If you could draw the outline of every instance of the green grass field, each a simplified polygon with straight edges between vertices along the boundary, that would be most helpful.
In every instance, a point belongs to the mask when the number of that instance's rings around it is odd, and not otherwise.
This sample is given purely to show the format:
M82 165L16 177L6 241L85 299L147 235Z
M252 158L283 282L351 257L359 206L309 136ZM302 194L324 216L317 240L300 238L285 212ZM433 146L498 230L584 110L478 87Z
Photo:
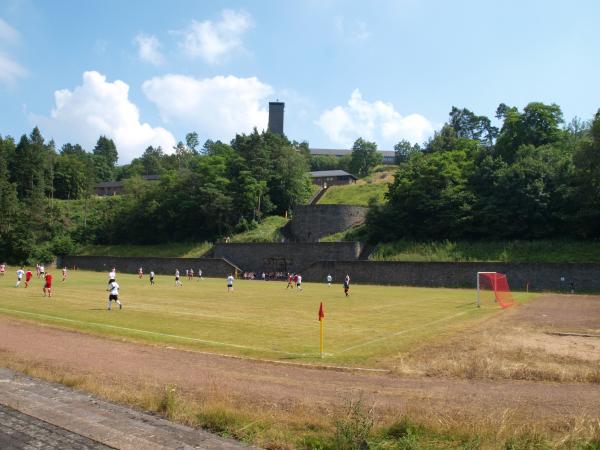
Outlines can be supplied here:
M35 278L28 289L14 287L15 277L12 268L0 280L0 314L91 333L215 352L259 358L339 365L358 365L366 367L386 367L398 354L409 350L429 339L439 339L489 315L501 312L491 299L485 300L481 309L474 308L475 294L473 290L436 289L358 285L352 286L350 298L345 298L340 284L329 287L324 284L306 283L303 292L286 290L286 282L236 281L234 293L227 293L225 279L183 280L183 287L175 287L172 276L157 276L156 286L150 286L147 276L140 280L134 275L118 275L124 309L106 311L106 293L107 274L81 271L70 271L68 280L62 284L59 272L55 272L54 293L51 300L42 296L42 280ZM319 352L319 325L316 313L322 300L325 307L325 358L321 360ZM524 301L531 297L520 294L519 298Z

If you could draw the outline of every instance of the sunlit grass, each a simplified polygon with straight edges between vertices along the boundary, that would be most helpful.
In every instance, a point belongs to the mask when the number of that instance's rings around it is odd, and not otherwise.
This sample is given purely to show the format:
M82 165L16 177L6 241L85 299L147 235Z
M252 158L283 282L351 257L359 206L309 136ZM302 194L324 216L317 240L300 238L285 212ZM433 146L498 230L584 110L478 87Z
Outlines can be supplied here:
M475 308L475 292L471 290L353 285L350 298L346 298L340 285L328 286L323 284L305 283L303 292L287 289L285 282L235 281L235 292L228 294L225 279L183 280L184 286L177 289L171 276L158 276L155 286L150 286L147 278L139 279L134 275L118 274L124 310L106 311L106 293L107 274L72 270L64 284L56 273L53 299L44 298L41 291L42 281L35 278L29 289L14 289L12 271L0 280L0 313L97 334L116 336L231 354L271 359L381 367L400 352L409 351L415 344L459 330L463 326L500 311L490 299L481 309ZM317 313L321 300L325 306L325 358L321 360L319 352L319 328Z

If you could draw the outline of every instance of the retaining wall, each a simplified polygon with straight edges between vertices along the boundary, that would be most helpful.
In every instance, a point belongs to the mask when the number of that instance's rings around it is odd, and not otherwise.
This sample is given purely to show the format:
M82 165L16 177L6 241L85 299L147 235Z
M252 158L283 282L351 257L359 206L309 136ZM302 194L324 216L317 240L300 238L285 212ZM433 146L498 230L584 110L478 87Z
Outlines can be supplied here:
M137 273L139 267L143 267L146 274L152 270L157 274L166 275L164 274L173 275L178 268L183 277L186 269L193 269L196 274L199 268L203 270L203 276L214 277L225 277L229 274L240 270L234 264L222 258L177 258L155 257L126 257L104 256L85 256L65 255L59 257L57 261L57 267L61 267L66 266L70 268L75 267L79 269L95 271L104 271L109 272L112 267L116 267L119 273Z
M368 209L365 207L349 205L302 205L294 208L294 213L290 228L293 240L301 242L316 242L322 237L333 234L364 223Z
M362 244L357 242L325 242L323 243L220 243L214 245L214 257L227 259L245 271L267 272L295 272L303 270L316 261L327 259L342 260L347 261L357 259L362 251Z
M576 291L589 292L600 292L600 263L493 263L395 262L363 261L329 261L317 261L302 271L303 279L307 281L323 281L329 272L336 281L341 283L345 275L349 274L353 282L373 284L389 284L432 287L467 287L474 288L476 284L476 272L481 271L506 273L511 290L525 290L528 282L530 290L568 291L570 283L574 281Z

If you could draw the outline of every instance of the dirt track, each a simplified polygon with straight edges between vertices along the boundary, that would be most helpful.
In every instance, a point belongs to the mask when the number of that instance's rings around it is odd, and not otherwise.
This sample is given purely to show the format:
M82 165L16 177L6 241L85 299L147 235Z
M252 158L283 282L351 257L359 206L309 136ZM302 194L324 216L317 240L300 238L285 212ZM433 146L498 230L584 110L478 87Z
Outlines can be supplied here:
M197 352L117 341L0 317L0 351L24 361L31 361L66 370L71 374L93 375L123 382L145 382L156 386L177 385L192 393L221 392L240 399L245 399L263 407L280 410L299 405L328 407L361 393L381 411L394 415L415 409L464 417L488 417L510 411L514 416L543 421L585 415L595 417L600 416L600 388L597 384L533 382L504 380L466 380L447 378L407 377L390 374L325 370L225 357ZM564 299L555 296L542 299L515 311L514 318L517 322L543 320L560 320ZM595 312L600 306L600 298L588 297L586 306ZM565 316L581 325L582 319L573 319L572 309L570 314ZM589 319L590 309L581 313Z

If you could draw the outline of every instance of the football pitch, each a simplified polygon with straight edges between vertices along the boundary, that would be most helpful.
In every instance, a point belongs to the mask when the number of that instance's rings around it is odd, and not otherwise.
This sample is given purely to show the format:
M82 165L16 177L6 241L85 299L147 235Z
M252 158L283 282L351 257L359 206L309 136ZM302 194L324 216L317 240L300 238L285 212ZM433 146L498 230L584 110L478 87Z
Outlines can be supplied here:
M107 310L107 273L71 271L66 282L61 282L60 271L54 271L53 296L50 300L42 295L43 280L34 277L29 288L14 288L15 278L11 269L0 281L0 314L93 334L245 357L335 365L347 365L369 367L386 367L386 362L428 340L441 339L492 314L501 314L502 310L494 303L490 293L486 294L480 309L475 307L475 289L445 289L352 285L349 298L345 298L340 281L329 287L324 283L303 283L303 291L286 289L287 282L236 280L233 293L228 293L225 279L188 280L182 276L183 286L176 288L173 276L157 276L155 286L151 286L147 274L140 280L137 275L117 274L123 309ZM317 317L320 302L324 303L324 358L319 351L319 324ZM532 294L515 294L516 301L526 301Z

